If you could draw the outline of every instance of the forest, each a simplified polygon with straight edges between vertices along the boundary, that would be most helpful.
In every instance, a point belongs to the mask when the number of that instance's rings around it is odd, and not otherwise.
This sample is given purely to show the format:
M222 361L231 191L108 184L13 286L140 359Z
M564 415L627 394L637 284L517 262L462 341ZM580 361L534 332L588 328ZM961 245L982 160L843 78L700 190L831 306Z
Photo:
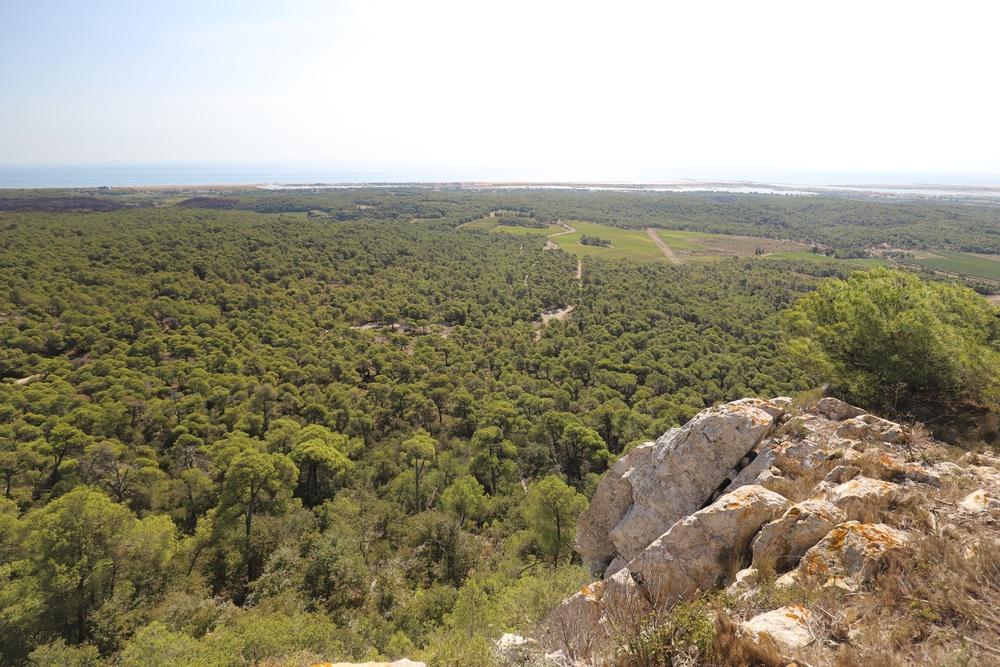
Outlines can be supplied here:
M0 211L71 210L109 211L122 208L167 205L198 209L321 214L339 221L370 219L385 220L434 219L453 226L497 212L510 223L532 226L565 218L628 228L657 228L790 239L820 244L842 257L864 257L867 248L884 243L894 247L1000 254L1000 207L986 199L976 202L922 199L898 200L827 195L817 196L752 195L720 193L620 192L603 190L483 189L444 184L431 187L311 188L280 190L232 187L210 192L182 188L149 190L114 188L75 190L8 190L0 195Z
M0 197L0 648L0 663L15 665L297 665L326 660L420 657L435 665L491 664L490 642L505 631L524 630L588 577L572 553L572 525L604 470L624 452L720 402L747 396L793 395L817 387L817 376L790 352L784 339L790 307L831 277L846 279L859 266L833 259L730 258L679 264L584 258L544 249L544 238L455 229L497 210L531 227L566 218L633 228L658 227L817 241L851 257L873 242L1000 252L997 209L828 199L506 191L371 189L350 191L177 193L107 192L20 192ZM571 306L569 317L542 322L539 314Z

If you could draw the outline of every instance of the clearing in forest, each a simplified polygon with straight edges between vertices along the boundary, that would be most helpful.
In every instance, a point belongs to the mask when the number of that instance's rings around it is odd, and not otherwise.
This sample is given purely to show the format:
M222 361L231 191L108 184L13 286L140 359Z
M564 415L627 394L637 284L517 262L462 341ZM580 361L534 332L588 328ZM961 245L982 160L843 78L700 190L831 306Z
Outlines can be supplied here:
M516 218L512 220L523 224L504 224L510 221L509 219L488 216L459 225L458 229L467 230L478 230L527 236L546 236L563 230L559 225L545 223L540 226L532 226L535 220L522 218Z
M670 230L657 227L654 232L669 248L679 260L751 256L764 256L779 253L808 251L811 246L797 241L756 237Z
M725 257L767 255L778 253L806 251L811 247L802 242L752 237L669 230L661 228L629 229L576 221L571 221L563 225L571 225L575 231L549 235L549 240L563 249L578 256L589 256L650 261L667 261L677 265L689 260L717 259ZM583 244L581 240L583 236L595 237L610 242L610 247Z
M1000 256L993 256L965 253L935 251L931 253L924 253L925 256L912 259L899 260L904 264L912 264L938 271L955 274L979 277L995 281L1000 281Z
M627 229L577 221L568 221L562 224L568 229L560 229L558 234L549 235L549 240L560 248L577 256L586 256L628 259L646 261L667 261L667 259L652 240L644 231L636 229ZM584 236L597 238L609 242L610 246L587 245L580 242Z

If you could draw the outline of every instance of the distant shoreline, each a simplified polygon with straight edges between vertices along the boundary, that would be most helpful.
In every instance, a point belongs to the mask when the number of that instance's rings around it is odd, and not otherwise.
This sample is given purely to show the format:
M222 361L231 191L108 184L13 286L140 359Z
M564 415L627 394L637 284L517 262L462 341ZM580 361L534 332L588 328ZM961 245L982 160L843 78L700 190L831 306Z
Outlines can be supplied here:
M264 160L258 161L173 161L151 162L35 163L0 162L0 189L87 188L101 187L151 189L188 188L220 189L266 187L280 189L383 187L421 187L670 190L675 191L733 191L828 192L860 190L927 195L935 190L969 196L1000 196L1000 174L988 172L957 172L763 169L720 166L716 168L683 167L658 169L623 168L621 177L606 178L569 174L552 178L527 164L520 175L516 168L452 167L409 165L347 164L317 161Z
M602 192L736 194L790 196L842 196L912 199L1000 201L1000 184L973 183L963 184L925 181L853 183L831 179L825 183L797 183L784 180L750 179L706 179L678 178L654 180L564 180L494 179L445 180L392 178L393 174L370 171L335 171L310 165L212 164L177 163L134 165L119 164L54 166L34 165L0 165L0 193L21 190L114 190L160 192L175 190L185 192L230 192L240 190L309 191L346 189L391 188L533 190L591 191Z

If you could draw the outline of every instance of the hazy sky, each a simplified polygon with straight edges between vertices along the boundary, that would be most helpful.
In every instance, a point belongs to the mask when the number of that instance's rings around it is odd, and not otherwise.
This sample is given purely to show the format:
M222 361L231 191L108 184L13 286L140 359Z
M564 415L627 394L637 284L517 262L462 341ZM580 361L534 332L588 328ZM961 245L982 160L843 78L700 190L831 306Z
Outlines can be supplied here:
M292 2L288 0L213 2L0 0L0 162L35 162L286 159L484 170L541 178L623 178L716 170L849 170L1000 174L1000 2L843 2L667 2L433 1Z

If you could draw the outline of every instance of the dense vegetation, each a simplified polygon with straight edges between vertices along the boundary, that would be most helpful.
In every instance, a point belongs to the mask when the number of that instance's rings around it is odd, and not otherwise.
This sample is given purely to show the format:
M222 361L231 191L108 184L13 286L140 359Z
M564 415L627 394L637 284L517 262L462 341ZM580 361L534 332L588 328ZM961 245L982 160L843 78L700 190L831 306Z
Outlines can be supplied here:
M525 629L585 576L572 562L572 525L602 471L623 451L719 401L750 395L786 394L811 387L814 381L788 355L780 340L781 313L826 275L847 276L837 262L734 259L678 265L585 259L579 282L575 257L542 250L544 239L454 229L458 222L496 210L534 210L537 219L586 218L645 226L642 207L667 199L639 196L638 216L627 221L608 212L618 196L377 191L219 195L227 204L175 206L136 197L143 206L102 213L0 212L0 663L91 664L110 658L125 664L237 665L280 656L287 665L322 659L423 655L439 664L480 664L488 659L488 639L508 629ZM539 312L574 305L571 318L540 325ZM229 209L322 211L322 215L263 213Z
M996 406L1000 393L1000 317L981 297L966 289L946 283L925 283L911 273L881 269L852 275L848 281L832 280L797 302L787 315L787 324L792 336L791 347L804 365L814 368L813 375L831 381L834 390L855 403L894 411L903 407L922 412L940 413L964 409L967 402Z
M893 247L948 250L1000 254L1000 207L988 201L897 201L839 196L744 195L721 193L688 193L518 189L488 190L440 187L431 188L399 187L391 188L276 191L230 188L209 196L182 190L146 194L132 190L106 190L96 195L91 191L12 191L0 197L0 211L30 209L32 200L41 210L70 208L104 210L118 206L147 206L174 196L182 206L200 209L238 209L265 213L321 212L336 220L376 219L383 220L437 219L452 226L496 212L504 217L504 224L538 224L562 219L577 220L631 228L657 227L693 231L784 238L816 243L844 258L862 256L870 247L885 243Z
M611 247L611 241L607 239L591 235L583 234L580 238L580 244L601 247Z

